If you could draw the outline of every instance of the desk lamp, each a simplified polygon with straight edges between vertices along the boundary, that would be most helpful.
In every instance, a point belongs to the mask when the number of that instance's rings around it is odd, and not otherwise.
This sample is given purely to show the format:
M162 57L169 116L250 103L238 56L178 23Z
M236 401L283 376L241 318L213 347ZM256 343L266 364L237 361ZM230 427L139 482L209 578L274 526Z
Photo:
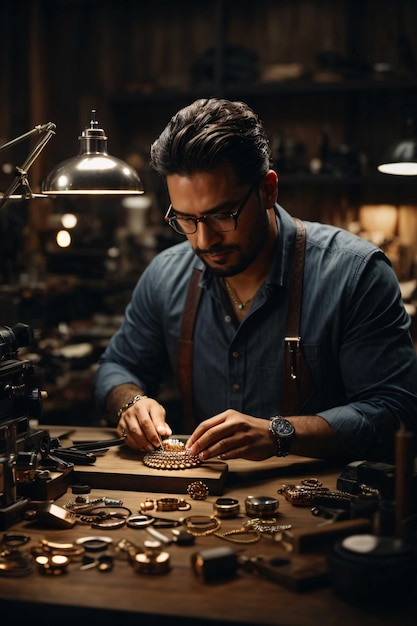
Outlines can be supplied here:
M1 146L0 151L10 147L37 133L42 135L22 165L16 168L15 177L8 189L0 198L0 209L4 206L8 199L28 199L36 197L71 195L131 195L142 194L144 190L140 178L134 169L122 160L111 156L107 152L107 138L103 129L98 128L98 123L95 118L96 111L92 109L90 127L85 129L79 138L81 146L79 155L69 159L57 165L48 175L42 185L41 194L34 194L30 187L28 179L28 170L45 146L55 133L56 127L52 122L37 126L30 131ZM19 187L23 188L21 195L12 195Z
M81 146L79 155L68 159L57 165L48 175L42 185L42 193L46 195L134 195L143 193L142 184L135 170L125 162L108 154L107 149L107 137L103 129L98 128L98 123L95 118L95 110L92 110L91 115L90 127L85 129L79 138Z

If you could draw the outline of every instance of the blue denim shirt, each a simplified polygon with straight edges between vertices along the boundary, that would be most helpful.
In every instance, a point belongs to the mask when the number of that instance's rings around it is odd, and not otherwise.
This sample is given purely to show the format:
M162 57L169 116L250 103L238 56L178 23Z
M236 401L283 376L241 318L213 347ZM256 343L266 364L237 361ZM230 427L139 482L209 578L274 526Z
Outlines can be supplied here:
M417 430L417 358L409 332L410 318L403 306L397 278L387 258L377 247L345 231L325 224L305 222L307 234L301 322L301 335L304 354L315 386L315 393L302 409L303 415L318 414L329 423L354 458L382 458L392 447L395 432L401 420L412 430ZM292 250L296 229L293 218L278 204L276 210L279 232L271 273L259 290L243 322L238 327L234 324L226 296L217 279L207 272L187 241L162 251L148 266L136 285L122 324L103 354L96 373L96 398L102 410L109 390L123 383L135 383L150 396L156 396L161 382L170 367L175 373L181 321L188 285L193 267L204 269L200 283L203 289L194 335L194 366L193 385L195 418L198 422L230 408L265 419L281 412L283 349L287 312Z

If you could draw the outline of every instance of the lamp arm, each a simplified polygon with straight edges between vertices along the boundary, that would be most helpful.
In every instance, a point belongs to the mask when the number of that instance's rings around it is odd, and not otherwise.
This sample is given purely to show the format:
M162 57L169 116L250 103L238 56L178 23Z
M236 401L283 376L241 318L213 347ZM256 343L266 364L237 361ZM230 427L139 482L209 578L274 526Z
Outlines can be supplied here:
M16 167L16 173L13 181L0 200L0 210L4 205L16 189L21 185L27 190L25 198L34 197L28 181L27 174L30 167L39 155L43 149L55 133L56 125L50 121L47 124L37 126L30 131L1 146L0 151L21 142L28 137L36 133L43 133L21 167Z

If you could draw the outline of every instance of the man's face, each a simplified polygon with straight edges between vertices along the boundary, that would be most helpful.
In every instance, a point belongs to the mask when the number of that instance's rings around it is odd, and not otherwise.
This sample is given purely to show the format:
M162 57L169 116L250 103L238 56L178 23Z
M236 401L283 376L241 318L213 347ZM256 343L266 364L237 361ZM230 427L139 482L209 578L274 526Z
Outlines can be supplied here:
M262 205L262 198L257 186L245 185L237 183L233 171L228 167L222 167L210 172L201 172L186 176L176 174L167 176L167 183L174 214L178 216L200 218L207 215L231 213L241 208L237 221L237 229L219 233L203 221L197 223L196 233L186 235L196 253L214 275L221 276L232 276L246 270L256 258L266 242L269 230L269 220L268 213Z

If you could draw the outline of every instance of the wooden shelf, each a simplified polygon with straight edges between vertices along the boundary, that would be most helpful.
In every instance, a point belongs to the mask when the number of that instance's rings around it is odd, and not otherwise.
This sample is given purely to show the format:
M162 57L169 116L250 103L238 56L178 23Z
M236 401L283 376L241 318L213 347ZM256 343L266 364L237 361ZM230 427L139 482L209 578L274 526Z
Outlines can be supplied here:
M402 79L357 79L334 81L317 81L304 79L269 83L244 83L224 86L222 95L227 98L239 97L276 96L309 95L313 96L318 94L329 95L357 93L400 92L417 92L417 81ZM128 105L160 103L182 100L193 100L200 97L211 97L216 86L214 85L185 91L156 89L147 91L137 91L130 93L118 93L113 95L111 102L116 105Z

